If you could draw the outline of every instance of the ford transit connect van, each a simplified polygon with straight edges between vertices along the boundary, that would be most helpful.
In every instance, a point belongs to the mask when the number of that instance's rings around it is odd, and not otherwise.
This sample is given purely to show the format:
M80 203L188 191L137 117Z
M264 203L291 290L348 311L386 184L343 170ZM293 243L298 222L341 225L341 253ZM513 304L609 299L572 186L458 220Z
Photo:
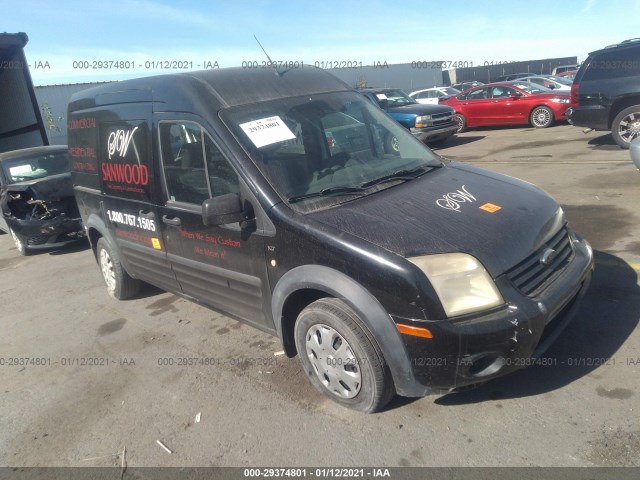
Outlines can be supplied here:
M569 228L561 208L553 199L531 184L437 156L362 95L323 70L306 69L250 71L239 68L151 77L109 84L76 93L69 103L68 136L75 193L84 224L109 293L118 300L136 295L141 280L224 313L280 338L287 356L298 355L311 382L321 392L344 406L367 412L379 411L394 395L417 396L448 391L489 380L520 368L541 354L567 323L589 283L593 262L591 247ZM384 139L390 134L398 138L398 150L384 149Z

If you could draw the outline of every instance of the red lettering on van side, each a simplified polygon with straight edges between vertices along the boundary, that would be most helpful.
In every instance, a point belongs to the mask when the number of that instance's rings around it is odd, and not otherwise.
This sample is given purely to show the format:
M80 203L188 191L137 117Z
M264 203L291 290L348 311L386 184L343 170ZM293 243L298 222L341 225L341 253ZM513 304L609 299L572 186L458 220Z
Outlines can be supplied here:
M148 169L146 165L110 163L105 162L101 164L102 180L105 181L112 181L122 183L145 186L148 185L149 179Z
M85 118L73 119L69 121L68 126L68 130L87 129L96 127L96 119L92 117L87 117Z

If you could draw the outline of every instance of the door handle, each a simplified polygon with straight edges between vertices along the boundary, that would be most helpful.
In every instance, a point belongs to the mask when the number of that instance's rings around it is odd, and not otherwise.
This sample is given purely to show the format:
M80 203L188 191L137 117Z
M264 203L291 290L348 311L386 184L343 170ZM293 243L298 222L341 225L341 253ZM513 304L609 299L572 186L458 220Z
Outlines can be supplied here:
M163 215L162 218L163 223L174 226L179 226L181 225L181 221L179 217L170 217L166 215Z
M146 219L155 219L155 215L153 211L150 211L146 212L142 210L139 211L139 216Z

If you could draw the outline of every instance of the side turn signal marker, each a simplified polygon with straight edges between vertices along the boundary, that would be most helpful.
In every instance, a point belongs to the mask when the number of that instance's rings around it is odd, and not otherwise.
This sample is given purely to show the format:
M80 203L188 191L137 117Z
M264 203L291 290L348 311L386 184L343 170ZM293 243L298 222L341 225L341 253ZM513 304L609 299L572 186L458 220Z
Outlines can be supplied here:
M431 331L426 328L419 327L415 327L402 324L396 324L398 329L402 334L430 339L433 338Z

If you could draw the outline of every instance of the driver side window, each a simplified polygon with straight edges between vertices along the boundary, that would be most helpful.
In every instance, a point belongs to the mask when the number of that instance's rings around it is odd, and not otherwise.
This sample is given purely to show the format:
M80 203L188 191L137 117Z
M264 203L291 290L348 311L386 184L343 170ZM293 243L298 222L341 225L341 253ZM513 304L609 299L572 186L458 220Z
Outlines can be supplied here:
M201 205L206 199L223 194L239 192L239 183L238 176L208 135L204 131L200 125L192 122L161 122L159 126L159 133L164 179L166 188L167 200L172 201Z

